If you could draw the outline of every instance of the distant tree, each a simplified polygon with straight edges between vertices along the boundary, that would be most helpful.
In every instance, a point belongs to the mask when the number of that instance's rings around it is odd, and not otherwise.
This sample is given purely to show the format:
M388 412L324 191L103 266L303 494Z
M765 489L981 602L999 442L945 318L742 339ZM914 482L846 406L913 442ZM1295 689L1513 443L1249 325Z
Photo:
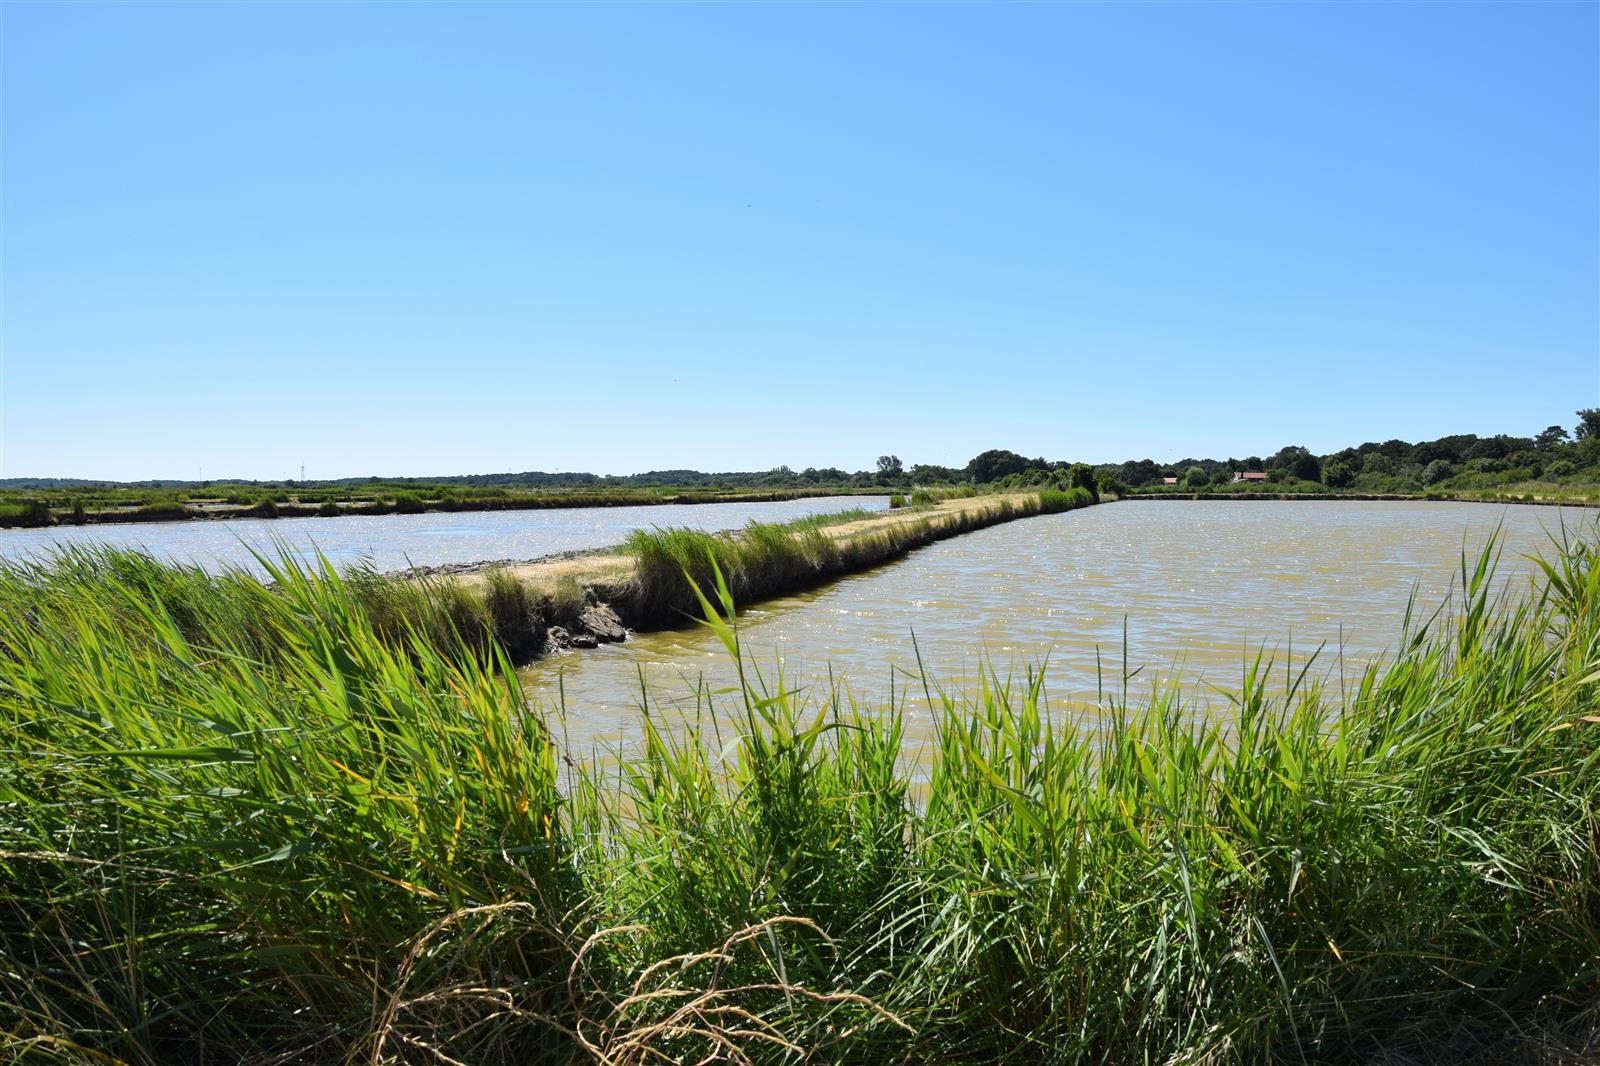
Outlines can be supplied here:
M1551 425L1535 436L1534 441L1535 447L1540 450L1546 450L1568 442L1570 438L1566 429L1558 425Z
M1392 476L1395 471L1395 461L1382 451L1372 451L1366 455L1362 468L1362 473L1383 476Z
M884 455L877 458L877 470L879 478L900 478L904 472L901 460L896 455Z
M1211 477L1200 465L1193 465L1187 468L1184 479L1186 487L1193 489L1203 488L1211 484Z
M1265 461L1269 472L1277 471L1281 477L1292 477L1304 480L1317 481L1320 471L1320 465L1315 456L1302 446L1296 445L1287 445Z
M1124 462L1119 472L1120 480L1128 486L1142 486L1159 480L1162 476L1161 467L1152 460L1148 459Z
M1021 474L1034 465L1032 461L1017 453L1002 449L994 449L984 452L973 458L965 468L966 479L976 484L995 482L1009 475ZM1041 461L1038 465L1046 465Z
M1126 495L1129 487L1118 481L1114 474L1108 471L1099 474L1096 480L1096 498L1098 499L1107 495L1121 496Z
M1422 482L1426 485L1434 485L1451 477L1455 472L1450 463L1442 459L1434 459L1424 469L1422 475Z
M1510 453L1506 438L1498 436L1478 439L1467 448L1463 457L1468 460L1485 459L1501 459Z
M1418 443L1412 447L1408 457L1411 463L1425 465L1437 460L1447 461L1453 457L1448 450L1438 442L1432 441Z
M1355 477L1355 472L1350 463L1343 459L1334 456L1322 464L1320 481L1331 488L1341 488L1349 486Z
M1589 409L1581 409L1576 412L1580 420L1574 431L1574 437L1578 440L1584 440L1592 438L1600 438L1600 408L1591 408Z
M927 464L914 464L909 469L909 475L912 481L919 484L936 484L953 483L960 480L960 472L950 467Z
M1094 499L1099 500L1099 488L1094 470L1086 464L1076 463L1070 466L1066 473L1066 488L1084 488Z
M1268 461L1269 468L1281 471L1284 475L1307 481L1320 481L1320 463L1317 457L1301 446L1289 445L1282 449Z
M1362 453L1357 448L1349 447L1340 451L1333 456L1343 462L1352 467L1352 469L1359 467L1363 459Z

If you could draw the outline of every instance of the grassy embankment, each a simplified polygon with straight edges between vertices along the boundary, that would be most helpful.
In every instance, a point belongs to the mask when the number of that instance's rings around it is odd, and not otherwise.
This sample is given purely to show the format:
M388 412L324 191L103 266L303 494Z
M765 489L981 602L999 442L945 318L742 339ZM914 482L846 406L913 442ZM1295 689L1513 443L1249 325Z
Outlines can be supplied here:
M578 558L493 569L457 577L429 577L399 584L370 574L358 577L361 595L372 607L381 632L394 634L418 623L448 643L450 630L477 635L472 642L480 647L491 634L509 647L517 660L539 653L551 626L580 630L579 615L596 602L610 606L628 628L648 629L681 624L698 617L699 605L689 580L708 582L714 558L740 605L808 588L897 558L925 544L1009 520L1089 506L1093 501L1086 492L1046 492L928 499L919 506L882 513L859 510L814 516L784 524L751 523L732 533L713 533L677 528L636 531L622 547ZM441 618L439 604L450 605Z
M803 521L785 526L753 524L731 536L680 529L634 532L625 547L632 567L622 582L599 583L597 589L631 625L640 628L677 622L699 615L699 604L691 580L700 588L710 587L714 562L726 579L736 602L742 604L805 588L897 558L928 543L1018 518L1076 509L1093 503L1087 492L1044 490L1036 493L951 498L942 502L929 497L914 508L838 522Z
M225 485L203 490L158 490L127 487L59 490L0 490L0 527L35 527L59 524L87 524L206 519L324 517L451 512L734 502L766 502L836 495L851 495L884 491L853 486L827 486L781 489L721 489L665 487L648 488L536 489L417 484L384 484L360 487L271 489Z
M13 1057L30 1061L222 1062L795 1061L1115 1062L1271 1060L1554 1061L1600 1029L1600 566L1591 540L1568 546L1524 599L1495 599L1488 553L1463 568L1463 590L1447 612L1410 619L1394 660L1338 685L1257 666L1209 713L1176 687L1137 698L1115 686L1094 717L1051 719L1041 675L930 695L937 738L918 786L901 754L903 707L755 683L687 721L646 718L644 748L598 766L563 748L556 709L528 707L502 654L487 664L420 631L385 640L352 583L280 567L275 591L243 578L206 578L121 555L76 555L51 568L0 566L0 1037ZM712 593L716 629L738 657L731 591Z

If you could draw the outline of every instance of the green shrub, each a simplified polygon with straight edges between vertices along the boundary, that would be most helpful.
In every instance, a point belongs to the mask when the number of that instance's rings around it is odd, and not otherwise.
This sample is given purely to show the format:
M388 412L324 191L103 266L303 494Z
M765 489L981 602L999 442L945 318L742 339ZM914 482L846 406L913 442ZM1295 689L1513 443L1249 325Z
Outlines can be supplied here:
M49 506L42 501L29 499L10 503L0 503L0 526L31 527L42 527L50 524L53 520Z
M1348 487L1354 480L1356 476L1355 470L1343 460L1333 458L1322 463L1321 471L1323 483L1330 488L1340 489Z
M1041 513L1057 513L1089 506L1096 502L1094 498L1088 490L1080 486L1064 490L1042 490L1036 495Z
M1085 463L1074 463L1066 471L1064 484L1066 488L1082 488L1094 499L1098 501L1098 490L1094 470Z

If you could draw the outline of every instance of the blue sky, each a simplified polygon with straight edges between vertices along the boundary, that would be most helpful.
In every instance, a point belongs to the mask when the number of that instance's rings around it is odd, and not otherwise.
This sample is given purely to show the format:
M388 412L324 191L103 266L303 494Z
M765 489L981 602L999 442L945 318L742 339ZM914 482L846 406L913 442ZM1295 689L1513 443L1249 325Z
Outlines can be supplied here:
M868 468L879 453L957 466L987 447L1090 461L1265 454L1293 441L1322 452L1369 439L1538 430L1600 400L1600 27L1596 4L738 5L4 4L3 10L3 476L263 477L561 470Z

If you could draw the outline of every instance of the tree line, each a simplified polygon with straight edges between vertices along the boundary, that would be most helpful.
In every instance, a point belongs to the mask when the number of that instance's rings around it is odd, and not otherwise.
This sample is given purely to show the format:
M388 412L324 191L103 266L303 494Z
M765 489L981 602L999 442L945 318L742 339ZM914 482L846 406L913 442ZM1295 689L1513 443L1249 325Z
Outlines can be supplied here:
M1529 436L1457 434L1412 443L1401 439L1362 443L1320 456L1299 445L1288 445L1269 455L1221 459L1192 457L1165 464L1145 459L1102 465L1096 470L1132 490L1161 485L1166 478L1176 478L1183 489L1199 489L1233 481L1234 476L1248 471L1266 473L1268 485L1379 492L1403 492L1442 488L1485 488L1533 481L1600 483L1600 407L1577 410L1577 423L1571 428L1553 424Z
M880 455L872 468L852 471L836 467L794 469L786 465L763 471L707 472L689 469L655 470L628 475L536 471L411 477L358 477L312 481L207 481L156 480L127 483L64 478L16 478L0 480L0 490L113 488L195 489L221 485L287 488L398 486L458 486L484 489L609 488L904 488L963 484L1006 487L1053 484L1063 488L1086 483L1099 491L1129 492L1162 487L1170 477L1183 489L1201 489L1229 483L1243 472L1264 472L1269 487L1406 493L1440 487L1476 488L1533 481L1600 483L1600 407L1579 410L1573 428L1553 424L1530 436L1457 434L1419 442L1396 439L1364 443L1321 455L1293 443L1270 454L1219 459L1190 457L1164 463L1147 458L1095 465L1027 456L1005 449L985 450L960 467L921 463L907 465L895 454Z

